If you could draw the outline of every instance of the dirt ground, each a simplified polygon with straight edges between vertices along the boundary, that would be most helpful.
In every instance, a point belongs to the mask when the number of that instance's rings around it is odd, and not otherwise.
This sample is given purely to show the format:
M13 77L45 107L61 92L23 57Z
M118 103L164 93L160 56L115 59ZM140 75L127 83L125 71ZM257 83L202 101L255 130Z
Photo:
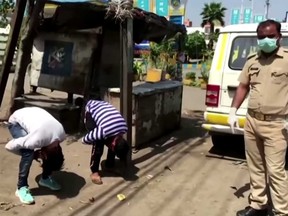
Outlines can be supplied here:
M36 201L35 205L27 206L21 205L14 194L16 188L19 157L6 151L4 146L11 137L5 127L0 127L0 191L0 215L8 216L12 215L47 216L119 216L133 216L137 215L146 216L184 216L188 215L203 216L209 215L216 216L232 216L238 210L246 206L249 189L247 168L242 159L243 155L237 151L222 151L215 154L209 138L201 128L202 116L202 111L193 112L188 110L189 106L184 105L185 109L182 121L182 129L175 132L152 143L133 153L133 166L122 177L106 173L103 179L104 185L93 185L90 181L89 163L90 147L83 144L73 137L69 137L62 145L65 156L65 167L62 171L54 175L63 188L60 192L52 192L47 189L39 187L36 181L42 171L36 161L32 166L29 179L30 187ZM192 88L184 90L183 103L191 102L190 98L196 100ZM121 201L117 198L117 194L123 194L127 198ZM234 145L227 140L228 145Z

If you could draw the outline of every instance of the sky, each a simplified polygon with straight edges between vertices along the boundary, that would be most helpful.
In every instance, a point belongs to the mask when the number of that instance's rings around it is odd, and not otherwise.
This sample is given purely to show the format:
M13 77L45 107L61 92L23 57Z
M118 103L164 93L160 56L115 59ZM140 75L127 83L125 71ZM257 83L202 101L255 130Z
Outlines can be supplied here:
M241 0L188 0L186 7L186 18L189 18L192 22L194 27L200 26L201 22L201 18L200 14L204 5L204 3L217 2L221 2L223 6L227 8L227 10L225 16L225 22L228 26L230 23L231 17L231 13L232 9L242 8L241 7ZM288 0L270 0L269 18L273 18L281 20L285 18L286 11L288 11ZM265 14L265 0L254 0L254 14L260 15ZM243 0L244 2L244 7L250 7L251 9L251 1L249 0Z

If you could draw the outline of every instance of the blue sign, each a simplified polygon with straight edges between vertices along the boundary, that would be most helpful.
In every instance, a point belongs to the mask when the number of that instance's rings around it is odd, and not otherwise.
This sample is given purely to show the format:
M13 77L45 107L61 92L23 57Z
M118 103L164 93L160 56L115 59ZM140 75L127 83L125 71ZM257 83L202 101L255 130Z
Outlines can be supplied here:
M263 21L264 21L265 18L264 15L255 15L254 18L254 23L259 23Z
M251 22L252 14L252 9L248 8L247 8L243 10L245 11L244 12L243 23L250 23Z
M160 16L168 16L168 12L169 8L168 4L169 4L168 0L156 0L156 14Z
M147 11L151 11L150 10L149 0L140 0L136 1L138 2L138 7L143 10Z
M240 20L240 10L238 9L234 9L232 10L231 19L231 24L239 24Z
M169 21L171 21L173 23L182 25L183 23L183 16L170 16Z

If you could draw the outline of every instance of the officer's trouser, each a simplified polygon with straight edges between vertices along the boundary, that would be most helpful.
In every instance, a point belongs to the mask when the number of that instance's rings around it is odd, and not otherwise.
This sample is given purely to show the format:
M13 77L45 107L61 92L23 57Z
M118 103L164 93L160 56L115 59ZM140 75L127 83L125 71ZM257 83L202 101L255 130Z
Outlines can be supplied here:
M283 121L260 121L248 115L244 130L245 141L246 155L250 177L250 185L251 189L250 200L250 206L255 209L262 209L267 207L268 200L267 196L268 188L270 191L271 197L274 208L273 207L275 215L288 215L288 180L285 168L285 158L287 146L287 133L283 126L284 126ZM266 186L268 182L269 188Z

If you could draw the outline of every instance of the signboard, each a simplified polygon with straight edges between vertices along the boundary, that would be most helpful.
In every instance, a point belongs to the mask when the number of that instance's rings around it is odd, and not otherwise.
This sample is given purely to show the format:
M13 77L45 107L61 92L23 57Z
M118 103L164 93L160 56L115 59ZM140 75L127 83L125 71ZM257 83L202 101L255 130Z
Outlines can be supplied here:
M150 11L150 3L149 2L151 1L147 0L137 0L135 3L136 7L140 8L141 9L146 11Z
M46 74L58 76L70 76L72 71L72 57L73 45L75 45L71 42L54 41L50 40L46 40L45 42L44 49L44 54L42 64L42 68L41 73Z
M252 14L252 9L248 8L246 8L245 10L244 8L243 23L250 23L251 22Z
M234 9L232 10L231 19L231 24L239 24L240 20L240 10L238 9Z
M169 0L155 0L156 14L160 16L168 16L169 10Z
M173 22L173 23L182 25L184 22L184 17L182 16L170 16L170 17L169 21Z
M255 15L254 18L254 23L259 23L263 21L264 21L265 18L264 15Z
M184 16L185 14L185 5L187 0L169 0L169 15L172 16Z

